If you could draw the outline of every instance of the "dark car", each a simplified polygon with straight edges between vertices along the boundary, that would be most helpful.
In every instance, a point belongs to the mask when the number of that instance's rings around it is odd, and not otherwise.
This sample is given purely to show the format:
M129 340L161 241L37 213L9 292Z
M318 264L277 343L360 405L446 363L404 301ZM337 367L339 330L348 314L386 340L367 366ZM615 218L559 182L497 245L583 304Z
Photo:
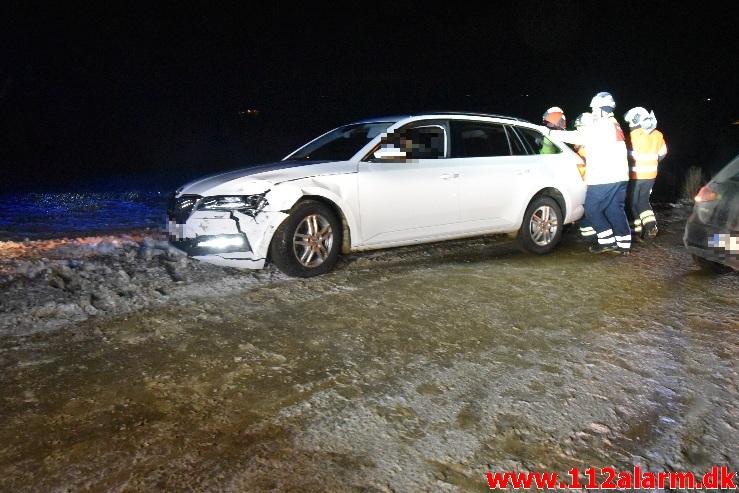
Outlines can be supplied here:
M695 199L694 208L686 224L683 240L684 244L698 266L707 271L721 273L739 270L739 154L702 187Z

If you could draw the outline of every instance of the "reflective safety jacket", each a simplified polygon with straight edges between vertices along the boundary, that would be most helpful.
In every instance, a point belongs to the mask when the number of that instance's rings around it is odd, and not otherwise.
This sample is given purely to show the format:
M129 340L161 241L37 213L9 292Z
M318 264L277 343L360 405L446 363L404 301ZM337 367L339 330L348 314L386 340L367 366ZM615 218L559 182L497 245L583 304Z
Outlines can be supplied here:
M552 138L560 140L567 143L584 145L587 150L587 168L586 181L588 185L616 183L623 181L628 181L629 177L627 150L624 134L619 123L614 117L610 116L593 122L576 130L551 130L550 134Z
M629 151L630 165L630 179L652 179L656 178L658 171L658 162L667 154L667 147L662 133L656 129L648 133L641 128L636 128L630 132L630 147Z
M586 150L584 145L573 144L574 148L573 150L580 156L583 162L577 165L578 169L583 180L587 181L586 178Z
M583 145L574 144L574 151L584 160L586 159L586 155L585 146Z
M546 137L544 137L542 142L542 146L539 154L555 154L561 152L557 147L551 140Z

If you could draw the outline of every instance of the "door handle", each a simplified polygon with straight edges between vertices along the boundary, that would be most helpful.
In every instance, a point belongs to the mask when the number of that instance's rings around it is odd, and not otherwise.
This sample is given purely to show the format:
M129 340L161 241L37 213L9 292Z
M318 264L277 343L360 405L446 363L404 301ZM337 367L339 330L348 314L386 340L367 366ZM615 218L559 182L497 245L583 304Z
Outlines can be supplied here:
M458 178L459 175L455 173L451 174L446 174L440 175L440 177L441 179L446 180Z
M514 172L518 175L521 175L530 173L530 170L528 169L519 169Z

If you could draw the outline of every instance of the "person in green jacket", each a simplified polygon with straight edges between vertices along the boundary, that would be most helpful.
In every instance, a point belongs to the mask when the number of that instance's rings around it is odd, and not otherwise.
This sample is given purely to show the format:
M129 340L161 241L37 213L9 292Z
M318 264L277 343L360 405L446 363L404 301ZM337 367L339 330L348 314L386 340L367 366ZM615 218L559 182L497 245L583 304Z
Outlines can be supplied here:
M558 107L551 107L542 115L542 124L551 129L562 130L566 129L566 118L562 109ZM542 141L542 146L540 150L540 154L555 154L560 152L557 146L545 136Z

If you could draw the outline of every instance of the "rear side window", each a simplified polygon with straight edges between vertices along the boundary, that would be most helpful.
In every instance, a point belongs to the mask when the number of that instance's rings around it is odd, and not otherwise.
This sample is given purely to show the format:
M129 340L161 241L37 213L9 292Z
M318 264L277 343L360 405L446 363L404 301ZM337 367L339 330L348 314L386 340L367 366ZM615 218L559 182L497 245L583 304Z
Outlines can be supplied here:
M547 154L562 153L561 149L542 134L536 130L524 127L517 127L518 132L522 137L526 144L531 150L532 154Z
M512 155L511 145L504 125L492 123L468 121L457 121L450 121L452 139L451 152L451 157L481 157L508 156Z
M506 128L511 146L514 155L525 155L534 154L533 150L528 148L520 133L515 131L514 126L506 126Z

